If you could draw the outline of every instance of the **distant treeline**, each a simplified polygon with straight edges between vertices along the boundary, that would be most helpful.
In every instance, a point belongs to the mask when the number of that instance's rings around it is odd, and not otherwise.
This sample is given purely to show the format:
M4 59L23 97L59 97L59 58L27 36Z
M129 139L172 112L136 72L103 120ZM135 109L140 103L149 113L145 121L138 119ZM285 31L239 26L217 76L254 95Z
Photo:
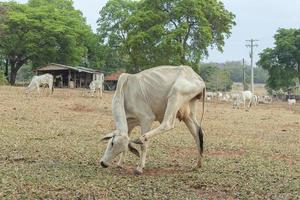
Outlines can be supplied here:
M209 90L216 91L218 90L225 91L231 90L232 84L234 82L243 82L243 65L241 61L229 61L231 62L219 63L202 63L200 67L200 75L206 82L207 87ZM268 76L268 72L260 67L254 67L254 83L266 83ZM245 65L245 81L247 86L250 85L251 69L250 65Z

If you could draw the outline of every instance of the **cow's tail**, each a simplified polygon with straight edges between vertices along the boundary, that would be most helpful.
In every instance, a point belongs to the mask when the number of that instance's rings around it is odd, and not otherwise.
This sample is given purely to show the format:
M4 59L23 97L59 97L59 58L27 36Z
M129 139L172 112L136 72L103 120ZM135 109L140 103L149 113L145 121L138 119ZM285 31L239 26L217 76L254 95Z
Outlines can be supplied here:
M52 95L54 91L54 86L52 84Z
M112 102L112 111L113 115L116 125L116 129L120 131L122 132L120 133L128 133L128 128L125 110L124 101L124 93L123 89L128 79L129 74L124 73L119 77L118 81L117 86Z
M203 88L203 92L202 99L203 97L202 108L202 114L201 118L200 125L202 125L203 117L204 119L205 105L205 101L206 91L206 87Z

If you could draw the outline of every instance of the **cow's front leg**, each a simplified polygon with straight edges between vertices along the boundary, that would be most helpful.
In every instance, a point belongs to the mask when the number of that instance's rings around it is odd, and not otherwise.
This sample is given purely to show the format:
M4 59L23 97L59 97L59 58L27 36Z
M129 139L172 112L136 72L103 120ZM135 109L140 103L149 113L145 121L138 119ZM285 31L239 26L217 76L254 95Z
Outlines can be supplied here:
M127 152L123 152L122 154L121 152L120 158L117 165L119 168L123 168L123 166L126 155Z
M148 141L144 141L142 145L141 144L141 149L140 162L136 169L135 169L134 173L135 175L139 175L143 173L143 168L145 167L147 151L148 151L149 142ZM151 118L146 118L141 124L141 131L143 137L150 129L151 131L151 126L154 120L154 116Z
M173 117L173 119L166 121L168 122L163 122L161 125L156 128L144 134L136 140L134 142L137 144L144 144L151 138L158 134L165 132L174 128L175 121L175 117Z
M140 162L138 166L134 172L135 175L139 175L143 173L143 168L145 167L146 159L147 152L148 148L148 143L149 145L148 141L145 141L141 146L141 153Z

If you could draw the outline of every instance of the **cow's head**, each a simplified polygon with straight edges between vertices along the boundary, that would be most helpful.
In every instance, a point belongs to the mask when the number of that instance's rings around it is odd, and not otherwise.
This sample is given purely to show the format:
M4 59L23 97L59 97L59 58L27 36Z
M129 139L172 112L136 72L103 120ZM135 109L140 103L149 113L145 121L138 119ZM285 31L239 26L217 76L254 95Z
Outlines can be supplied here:
M127 134L121 134L120 131L116 130L116 131L110 133L103 137L102 140L108 140L108 142L106 150L103 156L100 161L101 166L105 168L109 166L111 161L118 155L129 150L130 151L139 157L139 153L137 149L134 148L129 140L129 138Z

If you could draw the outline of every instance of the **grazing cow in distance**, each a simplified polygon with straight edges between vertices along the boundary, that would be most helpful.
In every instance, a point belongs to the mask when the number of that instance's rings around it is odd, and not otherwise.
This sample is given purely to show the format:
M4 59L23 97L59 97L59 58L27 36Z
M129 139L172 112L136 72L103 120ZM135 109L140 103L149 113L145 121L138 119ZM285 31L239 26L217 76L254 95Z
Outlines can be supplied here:
M211 100L214 98L214 93L212 92L207 91L206 94L206 99L210 101Z
M255 106L259 105L258 104L258 96L257 95L253 95L252 98L252 104Z
M33 77L30 83L26 89L26 93L35 89L37 89L38 93L40 93L40 87L43 86L47 85L49 88L51 94L52 94L54 89L53 88L53 75L47 73L39 76L33 76Z
M217 92L217 99L220 101L221 100L223 96L222 92Z
M159 66L141 72L137 74L122 74L119 78L116 91L113 98L112 105L113 116L116 124L116 130L104 136L103 140L108 140L107 147L103 156L100 161L101 167L108 167L113 159L118 155L122 154L117 165L122 166L127 149L139 157L140 153L133 147L132 143L129 139L132 129L137 126L141 127L142 136L133 142L141 145L141 151L140 162L134 174L141 174L145 165L149 139L153 137L161 134L174 128L176 119L177 118L185 123L194 139L198 150L198 161L197 166L201 168L201 161L203 150L203 132L201 127L196 118L197 114L196 111L197 101L202 98L203 100L203 111L204 113L204 101L206 88L204 82L200 76L194 72L192 68L187 66ZM161 122L157 128L151 130L151 126L154 121ZM203 113L202 114L201 122L203 117Z
M239 93L236 97L233 102L233 108L239 108L240 104L242 104L243 102L244 108L246 108L246 104L248 99L248 103L247 108L250 108L252 103L252 98L253 96L251 91L243 91Z
M287 99L288 105L291 106L296 105L296 99Z
M92 92L92 97L97 90L100 94L101 99L103 95L103 91L104 87L103 89L104 78L104 74L100 74L100 79L98 80L93 80L90 84L89 86L90 90L91 94Z
M226 93L224 93L221 99L221 101L223 101L228 102L230 99L230 95Z

